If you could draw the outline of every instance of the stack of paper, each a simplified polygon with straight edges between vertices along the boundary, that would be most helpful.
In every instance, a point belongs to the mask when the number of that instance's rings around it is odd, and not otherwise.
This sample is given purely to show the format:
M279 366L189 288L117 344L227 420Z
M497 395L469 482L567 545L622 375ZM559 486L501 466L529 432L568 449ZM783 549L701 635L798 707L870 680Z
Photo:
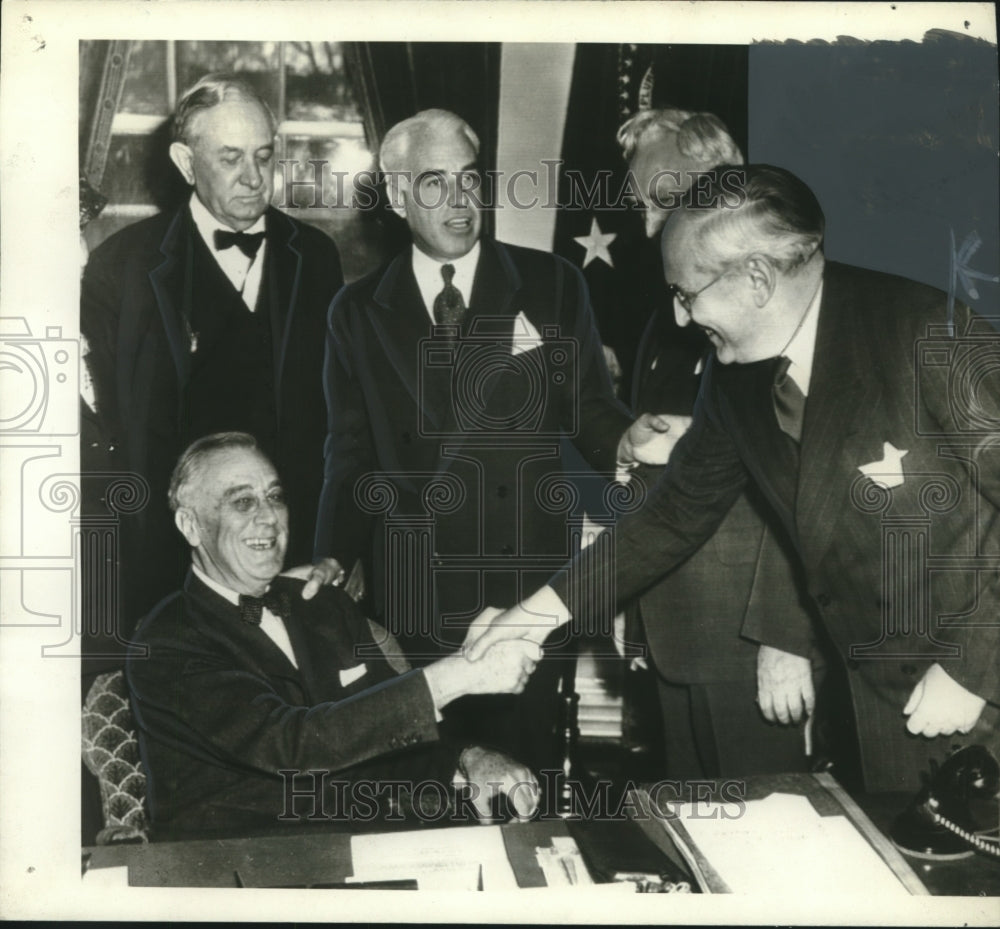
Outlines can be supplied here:
M908 890L847 818L842 816L820 816L805 796L775 793L765 799L746 802L744 812L738 818L725 818L721 813L732 812L710 804L678 804L677 815L698 850L734 893L759 894L780 894L792 889L797 893L879 896L886 895L908 895Z

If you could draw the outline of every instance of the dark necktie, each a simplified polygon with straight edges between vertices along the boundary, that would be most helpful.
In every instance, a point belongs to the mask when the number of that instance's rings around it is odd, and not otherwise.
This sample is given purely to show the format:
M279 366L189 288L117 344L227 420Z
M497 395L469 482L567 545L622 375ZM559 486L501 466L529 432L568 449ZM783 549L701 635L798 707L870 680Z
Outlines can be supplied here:
M260 625L263 609L267 609L273 614L283 619L287 619L291 614L291 606L288 594L282 591L271 591L265 593L263 597L255 597L248 595L240 595L239 600L242 621L255 625Z
M440 293L435 297L433 308L434 320L437 325L446 325L455 326L459 325L465 313L466 307L462 294L452 282L456 271L452 264L444 264L441 268L441 273L444 280L444 286Z
M250 234L240 231L214 230L214 244L216 250L220 251L236 246L247 258L254 259L265 237L265 233L261 232Z
M805 403L805 398L796 382L787 372L792 361L785 356L779 356L772 388L772 397L776 416L780 428L797 443L801 441L801 437Z

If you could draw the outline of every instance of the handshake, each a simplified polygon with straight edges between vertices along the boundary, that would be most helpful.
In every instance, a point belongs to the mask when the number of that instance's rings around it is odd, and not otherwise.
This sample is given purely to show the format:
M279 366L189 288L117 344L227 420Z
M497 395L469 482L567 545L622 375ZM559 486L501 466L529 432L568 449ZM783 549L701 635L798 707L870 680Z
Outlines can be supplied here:
M541 644L552 630L570 618L568 612L552 588L544 587L525 601L505 611L492 607L485 609L471 624L461 651L435 662L424 669L435 705L440 710L449 702L467 694L521 693L542 655Z
M462 650L439 660L423 669L435 706L439 711L446 705L459 697L472 694L518 694L523 691L531 674L542 657L542 649L538 643L522 638L508 638L482 648L474 661L470 660L467 651L469 645L484 627L490 617L500 614L500 609L488 608L474 621Z

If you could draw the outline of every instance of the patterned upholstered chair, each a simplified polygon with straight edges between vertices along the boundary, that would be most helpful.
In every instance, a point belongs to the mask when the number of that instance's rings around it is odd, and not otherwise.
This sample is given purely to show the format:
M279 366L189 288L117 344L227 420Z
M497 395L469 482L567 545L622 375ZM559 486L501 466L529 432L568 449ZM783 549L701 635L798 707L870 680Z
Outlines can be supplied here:
M136 733L123 672L117 671L98 675L84 700L82 721L83 759L87 767L99 780L104 826L96 838L100 845L124 842L148 842L148 823L145 807L146 776L142 769Z

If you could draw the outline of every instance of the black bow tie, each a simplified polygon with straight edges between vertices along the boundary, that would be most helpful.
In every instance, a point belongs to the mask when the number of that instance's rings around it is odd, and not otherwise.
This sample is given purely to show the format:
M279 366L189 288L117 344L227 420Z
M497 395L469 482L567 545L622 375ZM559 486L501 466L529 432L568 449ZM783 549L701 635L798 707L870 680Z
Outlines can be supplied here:
M219 251L235 246L247 257L253 259L256 255L265 237L265 232L260 232L251 234L240 231L214 230L214 241L215 249Z
M242 621L255 625L260 625L263 609L267 609L273 614L283 619L289 618L291 614L291 604L288 594L283 591L270 590L261 597L255 597L248 595L240 595L239 600Z

